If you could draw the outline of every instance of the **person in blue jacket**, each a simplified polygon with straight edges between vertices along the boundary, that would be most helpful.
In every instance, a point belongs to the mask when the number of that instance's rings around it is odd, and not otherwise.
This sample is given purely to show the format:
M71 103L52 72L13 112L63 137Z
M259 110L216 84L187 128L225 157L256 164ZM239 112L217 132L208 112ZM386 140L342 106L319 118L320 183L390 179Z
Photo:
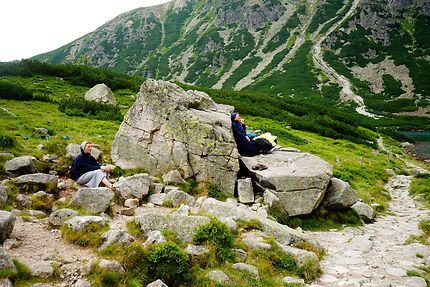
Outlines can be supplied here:
M233 134L236 142L238 151L240 155L245 156L254 156L262 153L261 152L257 144L246 134L246 130L243 124L239 113L232 112L231 117Z
M92 148L92 143L88 141L81 142L80 148L81 152L74 160L72 164L71 171L72 177L78 184L93 188L98 186L102 183L107 187L111 189L113 185L108 181L108 176L111 171L110 167L106 166L101 166L91 154Z

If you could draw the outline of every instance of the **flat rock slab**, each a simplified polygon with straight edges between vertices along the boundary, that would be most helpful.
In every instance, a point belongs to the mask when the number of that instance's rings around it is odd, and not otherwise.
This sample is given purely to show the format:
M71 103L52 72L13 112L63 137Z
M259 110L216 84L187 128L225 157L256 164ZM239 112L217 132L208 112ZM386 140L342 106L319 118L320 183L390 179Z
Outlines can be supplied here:
M240 159L247 169L249 170L257 184L266 189L271 189L279 199L281 205L288 214L292 216L311 213L316 208L323 198L333 172L333 168L330 164L318 157L307 153L286 149L281 149L269 154L261 155L253 157L243 157ZM252 167L258 164L266 165L268 169L260 170L253 170Z

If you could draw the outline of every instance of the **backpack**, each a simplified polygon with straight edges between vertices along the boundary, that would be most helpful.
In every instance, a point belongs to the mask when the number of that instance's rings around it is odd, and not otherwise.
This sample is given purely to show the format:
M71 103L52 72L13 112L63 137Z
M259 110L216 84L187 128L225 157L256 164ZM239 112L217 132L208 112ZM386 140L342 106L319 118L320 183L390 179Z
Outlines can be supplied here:
M274 147L267 139L263 138L255 138L254 141L257 145L260 151L261 150L265 152L268 152L270 150Z

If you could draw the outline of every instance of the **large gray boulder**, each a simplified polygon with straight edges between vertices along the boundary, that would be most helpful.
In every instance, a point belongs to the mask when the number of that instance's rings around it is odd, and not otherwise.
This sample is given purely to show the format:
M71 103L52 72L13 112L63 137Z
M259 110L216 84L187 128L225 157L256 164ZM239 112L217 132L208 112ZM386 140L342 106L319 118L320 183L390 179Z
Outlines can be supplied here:
M9 236L12 232L13 230L16 218L15 214L11 212L5 211L0 210L0 244L4 244L3 243Z
M58 179L55 175L46 174L42 173L36 173L32 174L28 174L20 176L14 179L18 187L23 187L23 192L37 192L42 190L48 193L54 193L57 191Z
M332 178L329 187L321 204L322 207L334 209L345 209L350 207L358 201L358 197L356 192L350 185L350 184L337 178Z
M69 144L66 148L66 157L74 159L81 153L80 146L80 144ZM91 154L95 159L99 159L100 156L102 152L100 150L93 146L91 153Z
M103 83L104 84L98 84L86 92L85 96L85 100L98 102L99 103L112 105L116 105L116 101L115 96L109 87L107 86Z
M284 210L291 216L309 214L318 207L323 198L333 172L333 168L330 164L318 157L307 153L285 149L281 149L269 154L261 155L253 157L243 157L240 159L252 175L257 184L263 189L269 189L275 194ZM252 167L258 164L264 164L269 168L262 170L253 170Z
M0 272L7 270L14 272L16 271L16 268L13 262L11 257L5 249L0 245Z
M104 187L99 187L97 188L80 188L77 192L73 197L70 204L73 207L82 208L87 212L91 214L97 214L106 211L110 204L115 194L108 188Z
M216 104L206 93L195 91L186 91L172 83L148 79L142 85L135 102L126 115L115 137L112 147L111 158L116 165L124 169L143 167L151 174L164 174L173 170L179 170L184 179L195 177L197 181L211 181L215 186L229 195L233 195L237 172L239 170L238 155L231 129L230 114L234 107Z
M6 171L10 173L11 173L12 176L17 176L25 174L29 174L34 173L36 169L33 161L37 159L36 158L32 156L20 156L7 161L6 160L5 167Z
M151 184L151 179L147 173L141 173L143 174L138 174L128 177L121 179L113 185L114 189L116 193L121 195L124 199L136 198L141 199L148 194Z
M175 214L169 214L147 213L135 218L135 223L140 226L141 230L145 235L152 231L174 230L178 241L183 242L192 242L199 226L209 223L210 219L206 217L200 216L187 216Z

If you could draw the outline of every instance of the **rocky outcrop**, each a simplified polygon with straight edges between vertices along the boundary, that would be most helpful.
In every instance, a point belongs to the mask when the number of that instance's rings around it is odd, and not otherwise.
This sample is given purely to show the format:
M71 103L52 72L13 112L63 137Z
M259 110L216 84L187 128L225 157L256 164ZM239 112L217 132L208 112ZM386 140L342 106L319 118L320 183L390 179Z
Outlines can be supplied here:
M320 158L307 153L286 149L281 149L270 154L253 157L242 157L241 160L249 173L251 173L255 181L263 190L268 189L279 199L280 206L291 216L306 214L310 213L319 205L323 198L331 177L333 168L330 164ZM262 170L253 170L252 167L258 164L263 164L269 168Z
M115 137L112 147L111 158L116 165L125 169L143 167L151 174L166 173L173 170L178 170L184 179L194 178L198 181L211 181L221 190L229 195L233 195L236 178L236 173L239 169L238 156L233 136L230 129L230 114L234 107L216 104L206 93L195 91L185 91L173 83L148 79L142 85L134 104L128 112Z
M173 214L168 214L168 215L156 213L148 213L135 218L135 223L140 226L141 230L145 235L152 231L162 231L167 229L172 230L176 233L177 240L181 242L192 242L199 226L209 223L210 219L206 217L200 216L188 216Z
M104 84L98 84L91 88L85 95L85 100L98 102L99 103L112 105L116 105L116 100L114 95L110 88Z
M36 173L34 174L28 174L17 177L14 181L17 186L20 187L22 191L27 192L37 192L41 190L50 193L54 193L57 191L58 179L56 176L48 174L40 173Z
M17 176L25 174L29 174L34 173L36 169L34 164L34 160L36 160L36 158L32 156L20 156L7 161L6 160L5 167L6 171L10 173L11 173L12 176Z
M15 214L11 212L5 211L0 211L0 243L3 244L3 243L9 236L12 233L14 226L16 218Z
M109 189L104 187L100 187L98 188L80 188L77 192L73 197L70 204L71 206L84 209L87 212L91 214L97 214L106 211L110 204L115 194Z

